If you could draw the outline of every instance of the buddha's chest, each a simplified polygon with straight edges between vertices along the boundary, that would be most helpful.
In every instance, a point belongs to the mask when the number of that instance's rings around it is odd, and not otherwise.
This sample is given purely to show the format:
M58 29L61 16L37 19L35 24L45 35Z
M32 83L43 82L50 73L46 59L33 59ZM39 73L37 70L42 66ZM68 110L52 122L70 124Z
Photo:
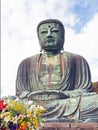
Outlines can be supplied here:
M62 76L61 67L60 60L59 56L54 56L56 57L51 57L47 58L49 57L44 57L41 62L40 67L39 78L41 82L45 85L49 85L50 84L55 85L56 84L61 80Z

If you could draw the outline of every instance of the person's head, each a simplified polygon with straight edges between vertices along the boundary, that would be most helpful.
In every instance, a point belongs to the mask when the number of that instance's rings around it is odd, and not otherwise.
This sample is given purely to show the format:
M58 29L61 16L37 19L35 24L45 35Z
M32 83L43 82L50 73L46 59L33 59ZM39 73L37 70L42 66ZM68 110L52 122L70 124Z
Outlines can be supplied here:
M46 20L45 20L39 23L37 27L37 31L38 37L40 44L41 48L46 51L52 51L59 50L63 50L64 41L64 37L65 33L64 26L61 21L60 21L56 19L48 19Z

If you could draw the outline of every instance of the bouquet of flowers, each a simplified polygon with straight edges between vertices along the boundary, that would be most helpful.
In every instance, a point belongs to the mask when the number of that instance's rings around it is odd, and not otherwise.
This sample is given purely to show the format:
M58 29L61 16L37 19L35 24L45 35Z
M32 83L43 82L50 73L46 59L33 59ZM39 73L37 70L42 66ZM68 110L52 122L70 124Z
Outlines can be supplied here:
M0 100L0 121L1 123L0 130L38 130L39 126L40 125L41 125L44 119L42 118L42 114L47 111L41 106L37 105L34 105L36 104L32 101L23 101L18 99L14 100L8 98L5 100Z

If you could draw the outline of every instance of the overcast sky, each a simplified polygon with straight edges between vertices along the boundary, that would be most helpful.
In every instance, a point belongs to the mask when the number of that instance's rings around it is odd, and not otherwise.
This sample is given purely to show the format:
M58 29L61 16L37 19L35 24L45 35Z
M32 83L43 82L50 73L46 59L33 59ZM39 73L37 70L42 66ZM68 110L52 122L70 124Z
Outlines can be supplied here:
M89 64L91 70L92 80L93 81L98 81L98 0L2 0L1 3L1 92L2 96L15 95L15 83L18 66L21 61L25 58L33 55L37 53L39 53L40 50L36 32L36 28L39 22L45 19L52 18L58 19L62 21L65 27L65 44L64 49L67 51L79 54L83 56L87 61Z

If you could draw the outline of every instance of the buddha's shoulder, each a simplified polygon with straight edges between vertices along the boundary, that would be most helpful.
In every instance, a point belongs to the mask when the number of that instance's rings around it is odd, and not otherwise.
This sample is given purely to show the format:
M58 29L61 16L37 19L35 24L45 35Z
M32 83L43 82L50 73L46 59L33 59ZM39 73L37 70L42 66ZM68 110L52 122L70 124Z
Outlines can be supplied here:
M38 54L31 56L27 57L20 62L20 65L30 65L31 64L31 60L34 60L39 59L37 58L41 55L39 54Z
M84 59L84 57L78 54L77 54L70 52L64 51L63 53L64 57L66 57L74 59L80 58L78 59Z

